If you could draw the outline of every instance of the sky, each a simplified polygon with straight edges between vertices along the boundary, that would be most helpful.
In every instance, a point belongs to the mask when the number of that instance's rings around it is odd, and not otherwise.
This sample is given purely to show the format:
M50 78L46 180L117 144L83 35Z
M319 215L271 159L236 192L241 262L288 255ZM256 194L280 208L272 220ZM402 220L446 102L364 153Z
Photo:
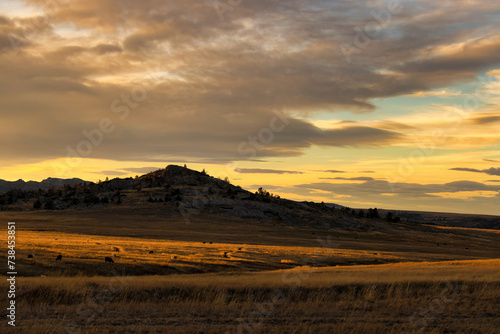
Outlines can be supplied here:
M387 1L261 0L191 0L175 1L153 0L12 0L0 2L0 180L42 180L48 177L79 178L91 181L138 175L176 163L220 177L251 191L260 187L293 200L323 201L358 208L375 207L398 210L417 210L500 215L500 3L495 1L457 0Z

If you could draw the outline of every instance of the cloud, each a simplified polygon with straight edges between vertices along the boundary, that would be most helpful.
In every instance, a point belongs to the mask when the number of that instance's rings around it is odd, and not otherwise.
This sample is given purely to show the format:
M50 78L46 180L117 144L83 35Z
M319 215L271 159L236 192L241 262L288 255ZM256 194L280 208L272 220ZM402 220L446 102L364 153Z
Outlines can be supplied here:
M354 43L355 29L375 20L371 12L383 10L385 6L375 2L357 7L341 1L243 1L221 21L213 6L203 1L119 1L77 0L57 5L41 0L26 0L27 4L44 9L48 19L37 25L29 18L1 16L0 51L0 107L4 131L0 135L2 157L18 161L31 159L46 160L65 156L86 138L81 132L96 129L103 118L111 119L115 128L88 156L122 161L152 161L195 160L200 162L221 163L238 160L265 160L271 157L300 157L313 147L375 148L397 145L409 140L406 134L413 126L402 122L387 122L383 124L342 123L335 129L320 128L304 115L318 111L334 113L340 111L363 113L377 111L374 100L430 91L447 91L447 85L468 81L485 68L500 65L498 57L500 42L496 37L475 38L483 29L497 31L500 25L492 14L500 8L499 4L460 2L460 12L447 16L448 7L441 2L405 3L405 9L364 48L352 55L352 65L348 64L339 47L342 43ZM252 145L242 152L237 148L269 127L275 115L272 110L286 105L290 111L282 118L288 122L282 131L274 132L272 140L250 154ZM18 53L14 55L8 35L24 41Z
M120 171L113 170L115 171L108 171L92 172L93 173L97 174L106 175L119 176L128 174L128 173Z
M250 189L257 189L262 187L263 189L270 190L278 190L283 189L279 186L271 185L267 184L267 185L257 184L249 185L249 186L245 188Z
M481 171L484 173L490 175L500 176L500 168L492 168L494 167L487 169Z
M149 172L158 170L162 168L163 167L139 167L137 168L132 167L128 168L125 168L123 169L124 171L142 173L149 173Z
M486 69L499 63L497 56L500 51L500 39L495 38L493 39L475 40L467 42L461 47L452 52L443 54L435 54L416 60L410 61L399 67L402 72L409 73L415 76L415 79L421 79L426 78L436 82L443 81L453 82L453 80L467 76L471 76L479 70Z
M500 122L500 116L483 116L479 117L473 118L470 120L475 124L487 124Z
M395 132L379 129L368 127L357 126L355 127L348 127L340 129L330 130L324 130L321 137L316 139L314 143L320 146L349 146L353 147L362 146L379 146L392 143L403 136Z
M236 168L235 171L239 173L252 173L271 174L303 174L303 172L295 171L281 170L269 169L249 168Z
M483 161L489 162L500 163L500 161L491 159L483 159Z
M332 182L313 182L280 189L284 193L293 193L304 198L315 198L327 202L331 202L357 208L380 207L378 208L392 209L441 212L468 212L498 214L498 199L500 195L500 185L488 185L483 183L465 180L441 184L435 183L391 183L384 180L374 180L362 182Z
M346 173L346 171L336 170L326 170L323 172L334 173Z
M343 177L337 177L333 178L319 178L321 179L325 179L340 180L344 180L361 181L370 181L374 180L374 178L368 177L353 177L349 178Z
M492 168L480 170L476 169L468 168L452 168L449 170L462 171L471 172L488 174L489 175L500 176L500 168L496 168L492 167Z
M436 97L434 96L443 97L456 96L461 94L463 93L457 90L451 90L443 89L445 90L433 91L421 91L410 94L409 95L409 96L416 97Z
M330 191L332 194L341 195L347 195L364 198L377 197L384 194L390 194L409 199L414 198L431 198L440 197L435 194L443 193L449 193L469 191L469 192L478 191L487 191L500 192L500 186L492 186L477 182L462 180L464 181L457 181L444 184L430 184L408 183L402 183L392 184L383 180L370 180L360 183L314 183L297 185L298 188L303 188L326 191Z
M482 171L477 169L467 168L452 168L448 170L462 171L471 172L482 173Z
M123 51L121 47L118 45L104 44L100 44L95 46L91 49L93 50L99 55L103 55L108 53L112 53L121 52Z

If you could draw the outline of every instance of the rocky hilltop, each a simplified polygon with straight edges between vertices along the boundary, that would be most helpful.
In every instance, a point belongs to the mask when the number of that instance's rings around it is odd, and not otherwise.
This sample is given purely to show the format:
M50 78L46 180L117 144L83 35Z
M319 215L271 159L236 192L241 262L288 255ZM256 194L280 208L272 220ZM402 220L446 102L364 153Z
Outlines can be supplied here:
M298 202L280 198L262 189L255 193L250 192L221 179L213 177L205 173L174 165L170 165L165 168L132 178L117 178L98 183L86 182L74 179L64 185L39 188L35 190L12 189L0 196L0 209L5 210L59 210L116 207L137 207L152 206L169 211L178 210L187 221L194 215L206 213L252 219L270 220L290 225L338 226L353 227L361 224L366 225L363 219L354 215L324 204L309 202Z
M228 181L213 177L204 172L200 172L176 165L170 165L165 168L132 178L117 178L96 183L75 179L66 180L49 178L41 182L28 181L0 182L0 189L9 189L0 194L0 210L48 210L126 208L139 209L150 208L167 213L179 212L187 222L195 215L207 214L214 219L218 215L250 219L268 220L289 225L305 225L325 228L334 226L349 229L371 230L376 224L379 229L381 225L405 223L404 225L419 223L453 226L500 229L500 217L494 216L467 215L403 211L393 212L375 209L363 210L356 210L333 204L294 201L281 198L272 194L261 188L255 194L232 184Z

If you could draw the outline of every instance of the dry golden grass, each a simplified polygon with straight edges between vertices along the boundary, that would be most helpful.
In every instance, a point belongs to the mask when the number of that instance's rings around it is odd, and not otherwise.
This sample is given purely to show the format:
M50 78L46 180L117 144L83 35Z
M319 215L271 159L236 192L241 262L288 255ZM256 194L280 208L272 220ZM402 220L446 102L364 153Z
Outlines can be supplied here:
M462 261L431 263L409 263L368 266L321 268L302 267L291 270L240 274L207 274L129 277L93 277L19 278L18 305L22 333L63 333L73 327L85 333L404 333L496 333L500 325L498 310L500 298L500 260L485 261ZM0 285L5 289L6 283Z
M17 230L18 247L17 252L18 259L17 264L19 272L26 276L70 276L81 275L92 276L99 275L110 276L115 271L123 272L127 275L139 275L216 272L235 272L280 269L286 269L302 265L323 266L374 264L410 261L436 261L444 259L442 254L420 253L409 251L380 251L348 249L340 248L341 244L327 237L314 247L282 246L178 241L174 240L159 240L138 238L89 235L58 232ZM114 258L115 264L104 263L105 256ZM63 261L54 261L58 254L63 254ZM34 260L27 259L27 255L32 253L36 255Z
M19 332L28 334L51 333L354 333L497 333L500 326L499 306L500 294L500 234L486 230L470 229L415 228L402 225L387 226L382 223L379 229L370 231L327 229L287 226L264 222L201 216L194 217L189 225L173 213L157 211L159 206L145 206L139 209L124 207L107 211L93 210L58 212L16 212L18 290L16 295ZM114 254L115 264L103 263L105 257ZM0 220L12 220L8 213L0 213ZM37 254L33 262L25 257L30 253ZM0 288L6 291L6 279L1 279ZM54 261L58 254L64 255L61 262ZM6 324L5 320L0 325L3 334ZM6 261L5 254L0 254L0 261ZM6 241L1 239L0 244L4 250Z

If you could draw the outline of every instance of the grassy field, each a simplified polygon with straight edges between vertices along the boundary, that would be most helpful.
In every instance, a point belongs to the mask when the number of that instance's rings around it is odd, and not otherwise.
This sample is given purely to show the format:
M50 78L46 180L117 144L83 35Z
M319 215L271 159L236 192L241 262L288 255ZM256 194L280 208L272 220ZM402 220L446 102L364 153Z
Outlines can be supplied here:
M294 269L267 272L232 274L202 274L159 276L139 276L93 277L19 278L19 317L23 333L187 333L497 333L500 323L498 312L500 297L500 260L495 260L426 263L407 263L326 268L303 267Z
M420 253L413 250L375 251L368 249L344 249L340 240L327 236L318 238L316 247L240 244L209 242L189 242L185 241L90 235L43 231L30 231L18 230L17 239L22 243L17 253L19 257L17 263L18 271L25 276L110 276L116 270L132 275L221 272L238 272L293 268L300 265L321 266L376 264L410 261L437 261L450 258L446 254ZM114 264L104 263L106 255L114 260ZM59 254L63 255L62 261L54 261ZM27 254L35 254L35 259L28 259ZM471 257L456 255L456 260Z
M17 316L18 332L25 333L316 333L497 333L500 326L500 259L500 233L496 231L401 224L386 225L382 222L376 230L317 229L283 225L262 221L249 221L199 214L187 224L181 217L146 206L140 210L125 207L119 211L89 210L0 213L4 222L16 220ZM104 256L112 257L116 263L104 263ZM0 284L4 292L8 289L5 277ZM0 333L8 326L5 321L0 324ZM64 255L62 261L54 261L58 254ZM1 240L2 249L6 249L6 240ZM6 305L6 297L3 293L0 300ZM28 259L27 254L35 254L35 259ZM6 263L6 253L0 257Z

